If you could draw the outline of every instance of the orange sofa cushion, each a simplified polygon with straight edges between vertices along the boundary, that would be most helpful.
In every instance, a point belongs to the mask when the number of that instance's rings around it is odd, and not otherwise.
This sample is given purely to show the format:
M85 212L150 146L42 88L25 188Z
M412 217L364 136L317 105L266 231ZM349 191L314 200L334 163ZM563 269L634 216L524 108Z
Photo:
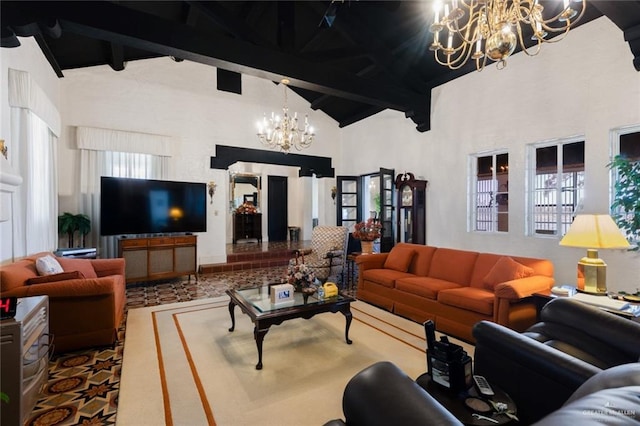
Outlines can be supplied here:
M91 260L86 259L63 258L61 257L57 259L60 264L65 272L79 271L83 274L85 278L96 278L98 277L93 266Z
M532 276L534 272L533 268L528 267L517 262L510 257L506 256L502 256L485 277L484 280L485 287L492 290L499 284L504 282L527 277Z
M448 281L427 277L411 277L409 278L398 279L396 282L396 288L400 291L413 294L430 299L436 300L439 292L448 289L460 288L461 285Z
M73 279L80 279L85 278L81 272L77 271L70 272L64 272L60 273L41 276L30 278L26 280L26 285L39 284L63 281Z
M385 261L384 266L385 269L391 269L402 272L407 272L412 260L415 253L413 249L406 247L393 247L390 252Z
M38 276L35 264L33 260L21 260L10 264L0 267L0 290L4 292L23 286L27 280Z
M444 248L438 248L434 253L428 276L430 277L452 282L463 285L468 286L478 254L477 252L459 250Z
M404 278L412 277L414 275L404 272L402 272L389 269L373 269L369 270L362 271L364 281L368 281L390 288L394 288L395 286L396 280Z
M486 315L493 315L493 307L495 298L493 293L488 290L470 287L464 287L456 289L450 289L439 291L437 301L443 304L460 308Z

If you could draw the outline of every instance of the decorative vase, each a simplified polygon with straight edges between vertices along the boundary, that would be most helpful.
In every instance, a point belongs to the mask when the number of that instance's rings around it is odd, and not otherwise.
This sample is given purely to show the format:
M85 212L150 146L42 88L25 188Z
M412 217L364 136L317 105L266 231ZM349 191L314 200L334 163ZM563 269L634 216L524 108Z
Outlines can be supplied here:
M308 301L309 296L313 295L316 291L316 287L312 285L312 286L302 288L301 290L303 297L304 304L306 304Z
M372 254L373 252L373 241L361 241L361 245L362 253L365 254Z

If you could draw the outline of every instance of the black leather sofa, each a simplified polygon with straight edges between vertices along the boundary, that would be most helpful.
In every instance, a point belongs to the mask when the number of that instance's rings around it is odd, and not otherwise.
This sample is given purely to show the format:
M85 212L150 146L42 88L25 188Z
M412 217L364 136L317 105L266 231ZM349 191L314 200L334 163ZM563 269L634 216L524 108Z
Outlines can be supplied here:
M601 310L577 301L565 298L551 300L541 311L541 320L522 334L491 322L481 321L474 326L473 332L476 342L474 357L474 371L486 377L490 382L500 387L517 403L519 416L524 424L530 424L559 408L586 381L603 370L616 366L640 361L640 323Z
M361 371L348 382L343 395L343 407L344 419L337 419L327 422L324 426L388 426L463 425L455 417L395 365L389 362L378 362ZM549 414L538 422L535 426L554 426L574 424L583 426L608 425L640 425L640 363L632 363L611 368L600 372L581 385L565 403L561 408ZM537 399L546 397L542 393ZM522 420L520 424L531 424Z

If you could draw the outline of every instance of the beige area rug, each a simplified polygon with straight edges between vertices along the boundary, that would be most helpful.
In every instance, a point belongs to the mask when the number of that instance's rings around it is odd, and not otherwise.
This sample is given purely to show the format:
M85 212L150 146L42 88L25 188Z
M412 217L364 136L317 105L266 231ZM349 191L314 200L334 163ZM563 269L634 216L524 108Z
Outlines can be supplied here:
M263 348L263 370L256 370L257 352L251 320L236 307L236 327L234 332L227 331L231 324L226 297L129 310L128 314L120 390L116 422L117 426L162 425L320 425L331 419L343 417L341 404L344 387L350 378L364 368L378 361L387 360L395 363L414 379L426 371L425 342L422 326L361 302L352 303L353 319L349 335L354 344L348 346L344 339L345 317L341 314L321 313L308 320L296 319L271 328L265 337Z

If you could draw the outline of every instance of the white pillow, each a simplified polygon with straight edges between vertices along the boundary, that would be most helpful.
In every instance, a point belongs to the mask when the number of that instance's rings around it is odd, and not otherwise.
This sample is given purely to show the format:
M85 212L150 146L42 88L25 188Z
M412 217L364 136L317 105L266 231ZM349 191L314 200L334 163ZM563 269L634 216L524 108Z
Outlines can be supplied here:
M36 267L38 274L42 276L55 274L65 272L59 263L54 257L50 255L45 256L41 257L36 260Z

